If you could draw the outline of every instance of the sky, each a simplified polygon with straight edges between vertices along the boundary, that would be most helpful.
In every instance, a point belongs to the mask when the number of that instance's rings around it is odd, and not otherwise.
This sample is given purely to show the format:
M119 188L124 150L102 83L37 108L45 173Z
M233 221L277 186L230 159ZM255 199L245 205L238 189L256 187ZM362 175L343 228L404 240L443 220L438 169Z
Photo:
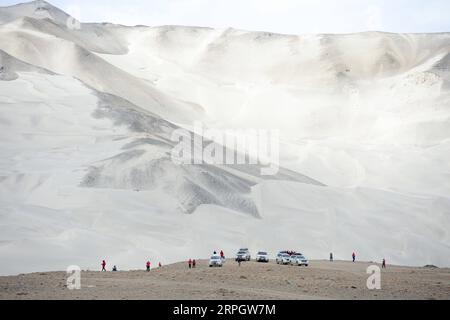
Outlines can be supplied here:
M404 32L420 33L425 32L450 32L450 0L444 0L49 0L50 3L69 13L83 22L109 22L130 25L147 25L151 26L168 25L183 25L222 28L232 28L256 31L265 31L289 34L322 33L348 33L369 31ZM9 0L0 0L1 7L25 1Z

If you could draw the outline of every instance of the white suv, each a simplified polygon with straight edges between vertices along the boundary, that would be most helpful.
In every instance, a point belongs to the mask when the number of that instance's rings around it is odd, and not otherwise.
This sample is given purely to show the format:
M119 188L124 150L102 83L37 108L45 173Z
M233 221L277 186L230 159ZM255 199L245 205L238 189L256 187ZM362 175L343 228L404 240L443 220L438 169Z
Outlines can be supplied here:
M256 257L256 261L259 262L267 262L265 263L269 262L269 258L267 252L265 252L261 251L257 253Z
M277 257L276 258L276 262L277 264L281 264L286 265L290 263L290 255L286 253L278 253Z
M215 267L213 266L222 267L223 265L223 261L220 255L212 255L209 262L209 267Z
M300 254L294 254L296 255L292 255L290 259L290 263L291 265L304 266L308 266L309 262L307 258L304 255Z
M236 255L236 261L240 260L243 261L249 261L251 260L251 256L248 248L242 248L244 249L239 249L239 250Z

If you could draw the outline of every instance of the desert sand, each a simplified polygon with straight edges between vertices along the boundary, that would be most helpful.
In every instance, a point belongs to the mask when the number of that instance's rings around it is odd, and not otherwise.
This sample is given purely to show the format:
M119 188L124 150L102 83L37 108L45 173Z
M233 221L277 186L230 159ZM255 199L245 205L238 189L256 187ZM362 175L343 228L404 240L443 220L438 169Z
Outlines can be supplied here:
M245 262L239 267L235 261L227 261L223 268L209 268L207 260L200 260L195 269L188 269L187 263L177 263L154 269L149 272L143 271L106 272L82 271L81 276L81 290L69 290L66 286L67 273L63 272L50 272L26 274L16 276L0 277L0 299L66 299L70 300L111 299L161 299L165 300L180 299L309 299L361 299L365 300L380 299L428 299L446 300L450 298L450 269L389 266L381 272L381 290L368 290L365 284L369 276L366 272L367 267L373 264L368 262L324 261L312 261L308 267L286 266L277 265L273 262L267 263Z
M230 255L242 247L274 253L283 248L299 250L312 259L324 259L332 251L337 259L347 259L354 250L362 262L383 259L397 265L450 267L450 33L416 34L383 33L288 35L232 29L215 29L190 26L124 26L105 23L84 23L73 29L73 17L43 0L0 8L0 276L64 269L72 263L94 271L100 258L112 261L125 270L140 268L147 258L168 265L192 256L205 258L204 253L219 247ZM179 141L171 136L180 128L190 129L199 121L207 129L259 129L279 131L279 174L262 177L258 166L209 164L193 165L175 163L170 155ZM86 282L93 276L93 284L107 275L86 274ZM305 295L314 293L313 287Z

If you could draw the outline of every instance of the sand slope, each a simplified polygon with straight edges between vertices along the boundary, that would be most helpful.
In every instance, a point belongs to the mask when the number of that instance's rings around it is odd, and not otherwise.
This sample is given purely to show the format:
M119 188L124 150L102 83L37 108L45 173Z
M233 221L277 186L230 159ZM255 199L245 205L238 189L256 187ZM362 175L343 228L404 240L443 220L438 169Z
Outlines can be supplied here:
M323 259L332 250L337 258L347 259L354 250L361 259L378 261L384 257L394 264L450 266L450 97L449 90L450 34L394 34L375 32L344 35L285 35L229 29L222 30L181 26L135 27L91 23L74 28L66 23L72 18L47 2L33 2L0 9L0 132L0 275L64 269L74 263L86 269L95 267L99 259L113 260L124 269L138 268L148 258L168 263L179 261L191 255L206 258L203 253L219 246L232 255L239 247L275 252L284 248L300 250L310 258ZM192 121L202 121L205 127L224 129L234 128L275 129L280 130L280 172L277 176L261 177L257 166L179 165L170 160L172 130L193 125Z

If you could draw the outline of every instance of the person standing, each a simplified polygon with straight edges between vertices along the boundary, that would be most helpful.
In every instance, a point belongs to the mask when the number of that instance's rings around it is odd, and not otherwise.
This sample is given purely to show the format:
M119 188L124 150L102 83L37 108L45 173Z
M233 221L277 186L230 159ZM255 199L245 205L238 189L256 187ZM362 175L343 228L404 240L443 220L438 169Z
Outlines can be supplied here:
M147 261L146 266L146 271L149 272L151 268L151 262L149 261Z
M223 260L224 258L224 253L222 249L220 252L220 256Z
M195 268L196 266L196 261L194 258L192 262L192 267Z
M106 262L104 259L101 264L102 268L101 272L102 270L102 272L105 271L106 273Z
M161 262L159 262L158 267L161 268L162 266Z
M382 263L382 268L386 268L386 262L385 258L383 258Z
M352 259L354 263L356 259L356 255L354 251L352 254Z
M188 262L188 266L190 270L192 266L192 259L189 259Z
M330 259L329 257L331 263L332 261L333 263L333 253L330 253Z

